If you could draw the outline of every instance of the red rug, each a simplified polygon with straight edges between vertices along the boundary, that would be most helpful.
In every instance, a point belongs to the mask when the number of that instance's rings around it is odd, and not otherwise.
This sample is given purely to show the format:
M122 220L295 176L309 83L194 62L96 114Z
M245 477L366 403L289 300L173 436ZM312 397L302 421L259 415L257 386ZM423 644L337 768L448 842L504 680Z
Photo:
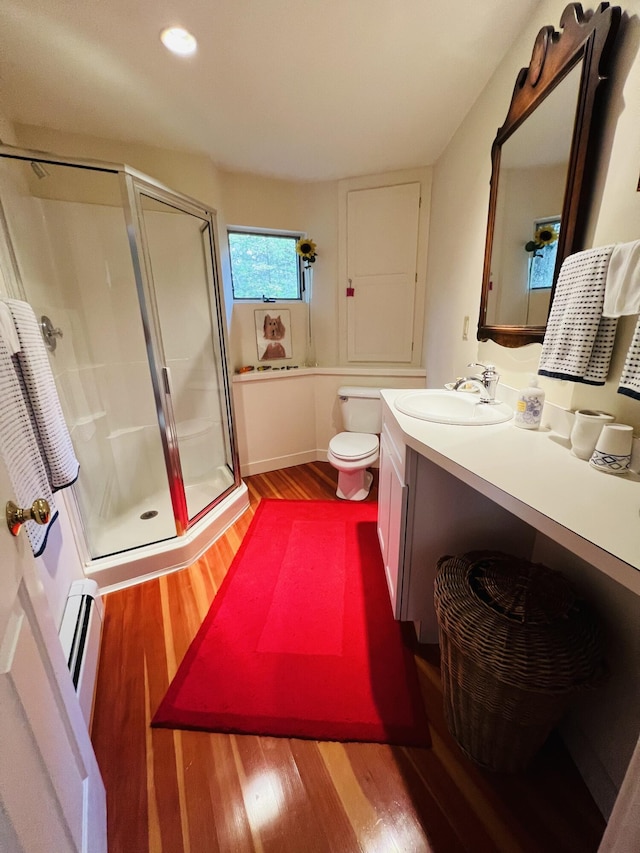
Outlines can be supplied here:
M153 726L342 741L367 741L420 746L431 745L412 652L404 646L399 623L393 619L376 532L376 504L372 502L301 501L263 500L213 604L153 719Z

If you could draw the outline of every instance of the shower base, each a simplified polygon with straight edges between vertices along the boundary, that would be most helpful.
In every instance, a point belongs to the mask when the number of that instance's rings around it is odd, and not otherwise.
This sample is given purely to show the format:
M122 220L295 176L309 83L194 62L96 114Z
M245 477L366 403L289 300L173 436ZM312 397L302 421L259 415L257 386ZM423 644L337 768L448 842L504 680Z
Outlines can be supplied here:
M247 486L242 482L239 487L226 497L182 536L176 536L172 507L166 493L147 496L144 501L129 509L126 516L116 517L107 525L102 525L99 535L91 533L92 550L109 554L92 560L85 566L85 574L96 581L102 593L138 583L187 566L196 560L249 506ZM227 470L220 470L214 478L189 486L185 490L189 507L205 506L233 483ZM156 514L149 518L140 517L149 512ZM116 542L118 553L113 553Z

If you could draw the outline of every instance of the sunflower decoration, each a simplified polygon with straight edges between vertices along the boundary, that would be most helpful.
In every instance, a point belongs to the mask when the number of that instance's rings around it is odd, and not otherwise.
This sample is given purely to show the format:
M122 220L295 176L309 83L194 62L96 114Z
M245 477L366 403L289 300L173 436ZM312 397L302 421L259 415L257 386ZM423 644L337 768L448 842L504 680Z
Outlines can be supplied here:
M303 260L305 268L309 268L310 264L316 263L315 262L317 254L316 248L316 244L313 240L306 238L300 238L296 244L296 253L301 256Z
M528 252L535 252L542 249L547 246L552 244L558 240L558 233L552 226L546 225L542 225L536 230L533 240L526 243L524 249Z

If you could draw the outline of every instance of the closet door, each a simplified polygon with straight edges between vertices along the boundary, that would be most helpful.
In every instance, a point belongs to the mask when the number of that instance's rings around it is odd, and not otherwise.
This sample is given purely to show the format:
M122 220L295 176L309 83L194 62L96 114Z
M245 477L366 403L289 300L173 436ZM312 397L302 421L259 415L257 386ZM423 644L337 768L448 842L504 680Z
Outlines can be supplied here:
M347 200L347 359L353 362L386 362L407 363L412 361L420 197L420 184L416 182L348 192Z

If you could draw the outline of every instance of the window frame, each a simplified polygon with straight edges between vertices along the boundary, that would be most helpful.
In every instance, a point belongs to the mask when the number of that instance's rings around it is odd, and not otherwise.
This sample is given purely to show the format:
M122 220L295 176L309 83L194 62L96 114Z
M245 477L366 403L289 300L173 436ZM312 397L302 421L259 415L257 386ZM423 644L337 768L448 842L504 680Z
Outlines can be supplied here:
M533 275L533 267L535 266L536 252L528 259L527 280L527 292L534 292L549 291L553 288L554 273L554 269L557 263L558 236L553 244L553 264L548 284L543 285L536 287L532 285ZM546 227L552 227L559 236L562 225L560 213L552 216L542 217L535 218L533 222L533 233L535 234L539 228ZM551 247L545 245L540 251L544 253Z
M245 226L227 225L227 242L229 250L229 264L231 275L231 293L233 302L242 303L253 303L262 304L280 302L290 303L307 301L307 292L305 271L302 257L296 253L297 269L297 282L298 296L283 298L253 296L249 297L237 297L234 292L233 279L233 267L229 234L245 234L257 236L293 238L297 241L307 236L306 232Z

